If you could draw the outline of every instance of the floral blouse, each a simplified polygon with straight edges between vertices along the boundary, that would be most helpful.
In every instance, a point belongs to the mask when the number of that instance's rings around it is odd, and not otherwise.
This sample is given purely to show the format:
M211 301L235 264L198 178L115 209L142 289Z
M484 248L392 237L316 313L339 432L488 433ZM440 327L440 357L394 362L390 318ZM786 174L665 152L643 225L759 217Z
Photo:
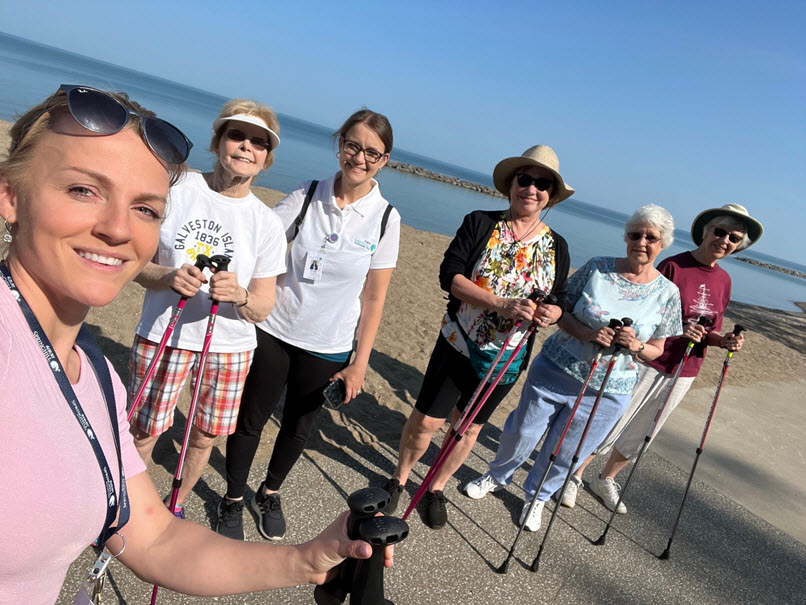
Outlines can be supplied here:
M507 220L500 220L496 225L472 275L472 282L487 291L504 298L526 298L537 288L548 293L554 285L556 270L554 238L551 230L547 226L526 242L516 240ZM498 351L514 324L514 320L502 317L492 310L462 301L456 315L462 331L447 313L443 318L441 332L453 347L464 355L469 356L468 350L462 330L480 349ZM512 338L508 348L513 349L521 338Z
M573 274L568 282L567 301L576 319L595 330L608 324L611 318L621 319L626 316L633 320L633 327L639 340L659 339L682 334L681 303L677 286L661 275L646 284L635 284L622 277L615 269L615 257L594 257ZM561 330L550 336L540 353L583 384L590 370L590 363L600 348L592 342L583 342ZM631 355L625 353L619 356L609 379L606 392L618 394L630 394L637 381L637 364ZM602 362L592 376L589 387L595 391L601 387L607 364ZM604 350L605 355L612 353L613 348Z

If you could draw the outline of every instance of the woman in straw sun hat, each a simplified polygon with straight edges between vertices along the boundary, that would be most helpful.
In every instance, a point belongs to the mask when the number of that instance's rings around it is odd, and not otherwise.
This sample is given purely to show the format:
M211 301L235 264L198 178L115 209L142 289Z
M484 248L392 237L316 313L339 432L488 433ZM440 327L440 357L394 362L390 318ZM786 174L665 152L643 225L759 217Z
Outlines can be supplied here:
M508 198L509 206L505 211L475 211L467 215L445 253L439 275L442 288L449 293L449 301L437 341L429 362L417 402L403 430L397 468L385 487L392 494L391 509L395 508L412 468L429 447L433 433L441 427L450 414L456 422L517 320L524 320L524 327L534 320L541 328L556 323L564 310L557 304L533 303L528 297L536 289L555 295L560 304L564 301L569 259L566 241L543 222L545 211L575 193L560 174L558 155L547 145L535 145L521 155L504 159L493 170L495 188ZM515 360L436 476L425 496L425 523L434 530L443 527L448 520L443 491L448 480L468 456L482 427L527 366L532 344L531 339L521 358ZM510 351L518 343L511 342Z
M684 332L680 337L667 339L662 356L642 363L639 370L639 380L627 410L595 453L612 452L601 474L592 480L591 487L611 511L618 502L620 489L614 478L638 453L681 360L688 341L697 343L684 366L655 429L656 436L666 420L688 391L699 372L709 345L735 351L742 347L744 336L722 331L723 316L731 296L731 280L727 272L717 265L720 260L753 244L761 237L764 228L743 206L733 203L701 212L692 223L691 236L698 248L665 259L658 266L659 271L679 287L681 297ZM576 470L576 485L581 484L582 473L593 455ZM701 317L708 319L707 325L697 324ZM622 502L618 512L626 513L626 505ZM574 505L569 499L563 504Z

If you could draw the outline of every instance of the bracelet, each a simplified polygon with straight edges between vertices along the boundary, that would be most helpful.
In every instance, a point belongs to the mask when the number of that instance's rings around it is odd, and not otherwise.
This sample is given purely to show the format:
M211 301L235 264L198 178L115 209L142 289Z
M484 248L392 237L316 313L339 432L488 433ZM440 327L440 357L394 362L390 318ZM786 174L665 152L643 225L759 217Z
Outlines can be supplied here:
M645 345L642 341L639 348L634 354L635 357L639 357L642 352L644 351Z
M245 294L245 301L242 303L237 306L239 307L244 307L248 304L249 300L249 292L247 288L244 288Z

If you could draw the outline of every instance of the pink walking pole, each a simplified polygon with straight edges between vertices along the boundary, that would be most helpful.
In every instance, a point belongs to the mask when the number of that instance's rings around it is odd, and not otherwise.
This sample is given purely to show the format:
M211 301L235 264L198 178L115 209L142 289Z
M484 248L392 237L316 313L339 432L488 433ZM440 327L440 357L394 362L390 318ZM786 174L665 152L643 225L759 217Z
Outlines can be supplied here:
M178 462L172 485L172 489L168 506L169 510L173 511L178 498L178 492L182 484L182 478L189 439L198 403L206 359L208 354L212 339L213 331L218 311L219 302L213 299L202 349L198 364L198 368L189 410ZM209 259L210 264L214 267L216 272L226 271L231 258L221 255L215 255ZM155 605L159 586L155 585L152 592L151 605Z
M671 382L664 398L661 404L658 408L640 449L630 471L626 482L620 491L618 500L601 535L593 544L596 545L605 545L607 534L614 520L616 514L623 500L637 467L641 460L644 453L654 437L659 422L673 394L675 386L695 344L691 339L687 345L683 356L672 378ZM697 323L700 325L707 325L709 321L706 317L700 317Z
M185 296L181 296L174 314L171 318L168 326L160 342L157 350L148 367L131 405L127 417L127 422L130 423L135 411L139 405L145 390L155 370L158 363L183 311L189 297ZM204 255L198 255L195 266L202 270L206 267L211 267L209 258Z
M696 470L699 458L704 449L704 446L714 414L715 410L733 353L729 350L723 363L723 367L712 403L696 453L687 483L677 514L671 534L665 549L657 558L664 560L669 559L671 547L693 479L694 474ZM738 324L734 326L733 334L737 336L746 329Z
M477 405L478 398L490 379L492 375L514 336L522 326L524 320L518 320L508 334L485 376L480 382L464 409L463 413L451 429L448 437L443 443L437 457L429 469L423 482L416 492L413 500L415 507L424 493L422 486L428 487L437 471L443 464L447 456L453 448L449 445L453 439L460 440L469 425L483 406L518 352L523 346L518 346L511 354L509 360L499 374L499 376L487 390L484 396ZM533 301L538 302L546 298L546 294L541 289L536 289L527 297ZM520 343L528 342L531 331L523 335ZM411 503L403 517L405 521L413 508ZM471 413L473 415L468 422L467 419Z
M574 404L561 434L555 447L549 459L549 462L541 477L540 481L535 491L535 495L539 493L543 486L558 454L584 395L587 389L591 379L602 357L602 350L600 349L591 363L590 371ZM514 553L516 546L528 519L537 503L537 498L534 497L522 524L520 525L516 536L505 560L499 567L495 569L496 573L503 574L507 572L510 561Z
M438 471L443 465L470 425L482 408L519 352L528 341L532 334L537 329L533 322L527 330L522 339L518 344L503 367L480 400L476 404L471 414L467 417L458 430L451 432L438 457L432 465L425 478L412 499L402 518L405 521L423 496L432 482Z

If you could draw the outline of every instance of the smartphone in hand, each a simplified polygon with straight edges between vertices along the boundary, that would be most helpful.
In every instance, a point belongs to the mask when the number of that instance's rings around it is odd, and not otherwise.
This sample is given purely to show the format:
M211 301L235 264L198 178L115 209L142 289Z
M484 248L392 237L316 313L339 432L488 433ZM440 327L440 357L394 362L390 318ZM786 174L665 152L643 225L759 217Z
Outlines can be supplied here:
M344 403L346 395L346 388L342 379L338 379L331 382L323 391L326 404L332 409L337 409Z

